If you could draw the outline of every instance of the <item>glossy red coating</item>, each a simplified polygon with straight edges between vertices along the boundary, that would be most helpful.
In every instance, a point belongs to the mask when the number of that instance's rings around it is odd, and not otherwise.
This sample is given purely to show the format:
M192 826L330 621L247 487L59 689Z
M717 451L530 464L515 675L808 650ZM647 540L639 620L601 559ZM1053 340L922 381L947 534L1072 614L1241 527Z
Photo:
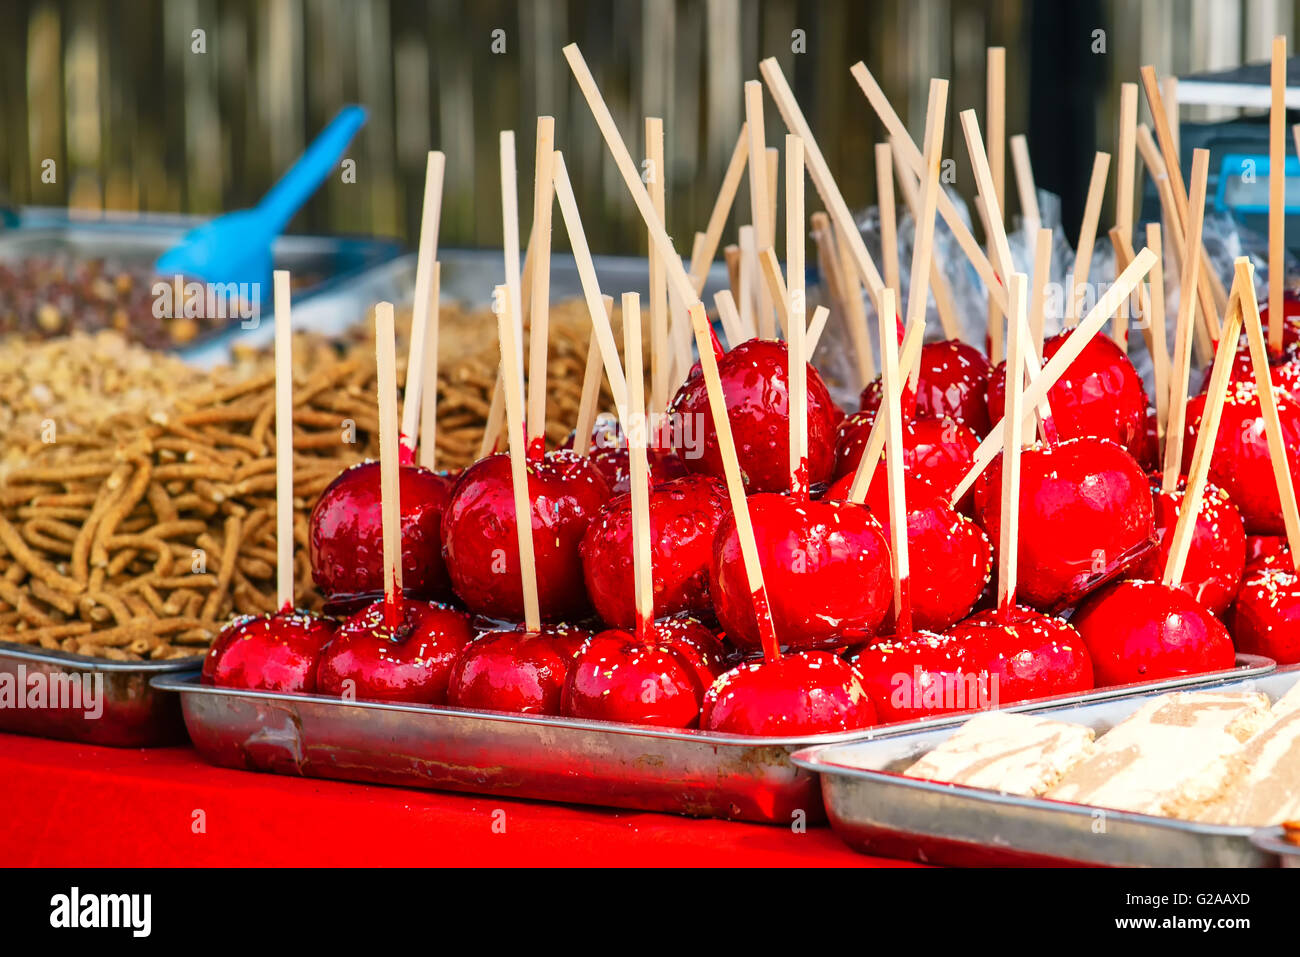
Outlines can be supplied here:
M1090 597L1076 612L1072 620L1091 652L1099 686L1119 685L1232 668L1235 662L1234 644L1225 626L1204 607L1184 591L1155 582L1131 580L1118 582Z
M1091 656L1081 636L1071 625L1062 619L1017 605L1002 613L992 610L980 612L949 630L948 636L967 646L966 653L989 672L990 689L997 706L1058 695L1083 693L1094 688L1097 681Z
M777 638L783 647L798 650L834 648L865 641L877 633L892 599L892 576L889 549L880 525L865 506L821 501L799 501L774 492L750 496L749 507ZM743 648L756 648L760 644L758 626L733 514L728 513L716 532L709 574L709 589L717 617L730 641Z
M1039 444L1022 451L1018 553L1017 600L1031 607L1048 611L1065 608L1143 559L1155 546L1154 508L1148 480L1137 462L1115 442L1092 438L1066 440L1051 448ZM1002 456L997 456L976 482L976 517L992 538L997 552L1001 518Z
M379 462L367 461L343 470L324 491L310 513L308 539L313 580L332 610L353 612L384 593L383 554ZM399 471L403 582L405 595L418 600L448 600L452 597L449 577L442 558L441 523L453 483L445 476L417 466L402 466Z
M649 642L643 641L625 630L610 630L599 633L585 643L569 671L562 693L562 713L567 716L664 727L683 728L697 726L704 686L699 677L701 662L690 660L692 649L684 644L658 641L656 627Z
M745 662L720 677L705 693L700 727L713 732L774 737L839 732L874 726L878 720L877 711L855 667L830 652L811 651L784 655L779 660Z
M1210 468L1210 479L1227 492L1238 509L1248 534L1282 534L1285 530L1273 473L1258 393L1251 382L1231 385L1227 392ZM1293 482L1300 488L1300 402L1274 389ZM1205 396L1199 396L1189 400L1187 407L1187 430L1184 445L1184 471L1190 468L1197 433L1205 404Z
M517 532L509 456L500 454L484 458L467 469L455 486L443 519L443 554L456 595L472 612L498 619L521 620L524 612L519 568ZM609 498L608 486L598 471L585 457L560 449L528 463L528 485L541 617L546 621L579 620L591 610L583 580L579 544L590 520Z
M1280 664L1300 664L1300 578L1289 564L1283 564L1274 560L1275 564L1261 568L1247 575L1241 587L1231 617L1232 631L1238 651L1272 658Z
M529 634L521 628L486 633L467 644L456 658L449 676L447 700L449 704L461 707L528 714L560 715L563 684L581 646L592 634L588 631L560 624L543 626L539 632Z
M1111 439L1136 456L1141 456L1146 440L1148 403L1141 378L1124 352L1107 335L1093 337L1049 391L1048 397L1059 439L1086 437ZM1005 362L994 369L989 379L988 402L991 424L1000 422L1005 404ZM1045 364L1064 344L1067 335L1062 334L1045 339L1042 358Z
M1289 558L1290 552L1285 535L1246 535L1245 574L1248 575L1259 568L1271 564L1277 564L1279 560Z
M711 609L708 587L708 571L715 532L730 508L724 485L708 476L688 476L657 485L650 493L651 556L655 617L708 613ZM630 494L613 497L593 518L580 542L585 587L599 616L611 627L631 629L636 623Z
M333 620L302 611L288 610L271 615L243 616L235 618L221 630L204 659L201 677L202 683L223 687L280 692L315 693L317 684L317 668L322 648L333 637L336 625Z
M952 637L919 630L909 635L877 639L849 656L858 671L883 723L917 720L942 714L995 707L994 689L990 687L989 672L978 648Z
M903 431L904 469L909 478L924 480L940 492L950 496L970 468L980 440L969 428L952 419L916 419L905 424ZM853 477L866 447L875 417L874 412L858 412L846 418L837 431L834 475L837 481ZM885 455L882 451L873 482L885 475ZM964 509L969 497L961 504Z
M981 437L989 432L990 422L987 395L990 365L985 354L976 348L956 340L946 340L926 344L922 347L916 394L916 418L937 420L951 418L961 423ZM882 391L881 379L877 376L860 394L860 410L875 412L879 408Z
M466 614L440 604L406 600L401 603L402 625L394 631L385 622L384 602L380 599L341 623L333 639L323 649L318 670L319 693L368 700L438 704L445 702L450 671L461 650L473 636Z
M739 463L748 493L790 489L787 353L784 342L754 339L741 343L719 359L718 366ZM703 376L694 371L674 396L670 411L675 418L674 436L678 455L691 472L725 478ZM809 363L807 373L809 452L809 480L817 484L830 478L834 450L833 433L841 415L817 370Z
M1197 519L1180 587L1216 616L1221 616L1236 596L1245 568L1246 537L1239 512L1225 491L1211 484L1206 487ZM1152 490L1159 547L1133 569L1133 577L1160 582L1171 551L1174 532L1184 495L1183 489L1167 493L1162 491L1157 480Z

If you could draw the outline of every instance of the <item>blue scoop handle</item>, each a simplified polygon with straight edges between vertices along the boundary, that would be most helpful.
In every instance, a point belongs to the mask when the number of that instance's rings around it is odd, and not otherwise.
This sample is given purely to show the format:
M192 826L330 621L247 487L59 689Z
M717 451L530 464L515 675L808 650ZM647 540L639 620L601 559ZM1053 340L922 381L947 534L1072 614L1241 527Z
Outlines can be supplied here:
M336 168L348 145L367 119L367 111L359 105L350 105L343 108L307 148L301 156L272 187L258 204L258 208L275 224L277 233L285 227L297 212Z

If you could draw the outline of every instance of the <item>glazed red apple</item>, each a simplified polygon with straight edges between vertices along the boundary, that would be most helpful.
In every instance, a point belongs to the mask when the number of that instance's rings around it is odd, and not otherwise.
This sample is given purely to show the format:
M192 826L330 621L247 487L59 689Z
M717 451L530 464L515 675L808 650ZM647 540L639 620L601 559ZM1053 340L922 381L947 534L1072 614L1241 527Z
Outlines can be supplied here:
M1017 599L1032 608L1050 611L1064 608L1139 563L1155 546L1154 509L1148 480L1137 462L1115 442L1085 437L1061 442L1053 447L1037 445L1022 451L1018 551ZM1001 483L1003 457L999 454L976 482L976 518L994 539L995 555L1001 526Z
M721 676L705 693L700 727L717 733L777 737L849 731L876 725L877 712L855 668L832 653L814 651L783 655L779 660L744 663Z
M749 497L749 507L776 635L783 646L795 650L836 648L870 639L877 633L892 600L891 564L887 541L878 522L864 505L800 500L785 495L768 493ZM729 511L716 532L709 574L709 589L717 617L730 642L749 650L760 646L759 630L733 515Z
M317 689L317 668L323 646L332 639L335 629L334 621L310 613L287 609L273 615L241 616L227 624L214 641L203 662L201 683L225 687L278 692L314 693Z
M400 626L391 629L385 618L385 601L380 599L341 623L321 655L317 681L319 693L363 700L440 704L445 701L450 671L461 650L473 638L468 619L463 613L440 604L402 600Z
M988 434L990 423L987 395L990 366L985 354L976 348L956 340L945 340L926 344L922 347L916 394L916 418L940 420L950 418L964 425L979 437ZM860 397L860 410L874 412L878 410L881 397L881 380L878 376L863 391Z
M1241 587L1232 616L1233 634L1238 651L1272 658L1280 664L1300 664L1300 579L1289 565L1275 564L1262 568L1247 576Z
M1096 680L1092 658L1083 639L1072 625L1062 619L1021 606L1013 606L1003 613L993 610L980 612L949 630L948 637L967 646L967 654L987 670L995 706L1059 695L1083 693L1094 688Z
M971 430L952 419L917 419L907 423L903 429L904 469L909 478L924 480L940 492L950 496L970 468L979 439ZM834 474L836 481L853 477L866 448L875 414L870 412L858 412L844 420L837 432ZM873 482L885 474L884 457L882 453Z
M742 343L718 358L718 367L739 463L748 493L786 490L790 488L787 353L784 342L754 339ZM676 453L691 472L725 478L703 376L695 371L677 392L670 409L675 423L674 438ZM809 364L807 372L809 448L808 475L809 483L825 482L830 476L834 450L833 437L840 415L819 373Z
M1213 485L1207 485L1198 515L1180 587L1215 615L1220 616L1234 600L1245 568L1246 538L1240 515L1226 492ZM1153 581L1161 581L1172 546L1173 534L1183 499L1184 489L1165 493L1157 483L1152 491L1159 548L1134 568L1134 578Z
M590 454L590 459L605 479L613 494L627 493L630 489L630 466L628 449L624 447L594 449ZM651 449L647 450L650 480L652 485L689 475L689 471L676 453L669 449Z
M1090 597L1076 612L1071 621L1083 637L1091 653L1099 686L1111 686L1233 668L1235 661L1233 642L1227 630L1210 612L1184 591L1155 582L1131 580L1117 583Z
M1262 567L1278 563L1289 556L1290 552L1285 535L1246 535L1245 575L1248 575Z
M1210 468L1210 480L1226 491L1239 511L1248 534L1282 534L1285 530L1279 498L1276 488L1258 394L1252 382L1231 385L1227 392ZM1293 480L1300 488L1300 403L1275 388L1279 416ZM1184 444L1184 471L1190 467L1196 436L1205 405L1205 395L1189 400L1187 407L1187 432Z
M1300 302L1289 292L1285 297L1283 337L1283 347L1280 354L1269 353L1270 377L1274 385L1294 398L1300 398ZM1254 381L1253 363L1249 347L1247 334L1243 331L1240 336L1230 379L1235 383L1250 383ZM1266 303L1260 310L1262 325L1266 338L1269 328L1269 310ZM1200 391L1207 391L1210 378L1211 368L1206 368Z
M378 461L367 461L342 471L322 493L310 515L308 539L313 580L332 611L348 614L383 594L380 474ZM415 466L401 466L399 473L403 582L406 596L419 600L448 600L452 597L449 579L442 557L440 531L443 514L450 496L451 482L443 475Z
M694 727L698 723L704 686L700 679L701 662L692 660L688 646L658 641L657 628L646 642L628 632L617 629L601 632L586 642L569 671L562 694L562 710L565 716L676 728Z
M540 632L528 633L523 628L485 633L465 646L457 657L449 675L447 700L450 705L475 709L530 714L557 715L561 714L561 693L570 667L583 643L591 636L590 632L562 624L542 626Z
M649 498L654 605L656 619L680 614L703 614L711 610L707 578L714 536L730 507L724 485L707 476L691 476L670 481L652 488ZM630 495L624 494L611 499L594 517L582 538L581 553L586 589L599 616L611 627L630 629L636 622Z
M997 707L997 701L989 681L989 671L979 654L972 654L972 647L957 638L923 631L915 631L910 635L877 640L858 650L850 657L883 723L914 721L949 713Z
M518 542L509 457L500 453L481 460L467 469L455 486L442 520L443 555L456 596L473 612L498 620L521 620L524 614L518 555ZM546 621L579 620L591 611L584 583L579 545L591 519L609 498L608 484L588 459L561 449L528 463L528 485L541 616Z
M1141 378L1124 352L1107 336L1094 336L1051 388L1048 397L1058 437L1064 439L1087 437L1111 439L1136 456L1141 456L1145 442L1148 403ZM988 403L991 424L995 425L1001 420L1005 402L1005 366L1005 362L993 370L989 380ZM1061 334L1044 341L1043 360L1045 364L1061 347L1068 336Z

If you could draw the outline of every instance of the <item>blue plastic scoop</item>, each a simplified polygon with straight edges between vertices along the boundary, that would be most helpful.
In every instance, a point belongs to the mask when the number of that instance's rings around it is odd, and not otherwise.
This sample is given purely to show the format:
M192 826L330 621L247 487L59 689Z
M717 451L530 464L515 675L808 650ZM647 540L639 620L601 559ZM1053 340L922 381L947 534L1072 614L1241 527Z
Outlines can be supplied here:
M212 283L269 283L272 270L272 245L296 213L335 169L349 143L367 119L366 109L355 104L343 108L256 206L223 215L190 231L179 244L166 252L156 261L155 268L160 276L182 275Z

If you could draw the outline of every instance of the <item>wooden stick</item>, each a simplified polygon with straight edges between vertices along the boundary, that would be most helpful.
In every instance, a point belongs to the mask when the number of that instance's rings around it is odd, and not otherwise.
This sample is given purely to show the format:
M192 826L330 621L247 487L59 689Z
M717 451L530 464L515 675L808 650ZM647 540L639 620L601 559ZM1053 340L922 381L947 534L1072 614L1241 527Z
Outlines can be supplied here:
M276 269L273 273L274 320L276 487L277 610L290 611L294 606L294 545L293 528L294 514L293 481L293 380L290 272ZM392 398L396 401L395 384Z
M1115 226L1128 244L1132 243L1135 166L1135 146L1138 98L1138 89L1135 83L1122 83L1121 89L1117 162ZM1120 307L1114 318L1112 329L1112 338L1119 347L1127 353L1128 347L1128 330L1129 308L1127 299ZM1117 263L1116 274L1121 270Z
M1285 221L1286 211L1285 188L1285 142L1287 65L1286 60L1287 41L1284 34L1273 38L1270 78L1271 98L1269 129L1269 150L1270 162L1268 232L1268 292L1270 308L1270 323L1268 331L1269 353L1276 358L1283 354L1284 311L1282 307L1285 287Z
M513 318L509 286L496 286L494 298L498 311L498 327L501 349L511 475L517 533L525 629L529 634L540 631L540 614L532 522L532 507L528 481L528 469L523 414L522 380L511 368L512 358L518 354L518 346L515 340L517 326Z
M417 436L423 411L422 397L427 365L425 358L428 334L431 328L430 316L437 314L436 292L433 288L433 272L437 258L439 223L445 171L445 155L439 151L430 151L427 156L425 184L419 241L409 349L403 402L400 440L409 453L417 448ZM436 317L432 329L436 338ZM436 379L433 388L436 394Z
M888 420L885 427L887 451L885 458L887 478L896 637L909 637L913 630L910 590L910 564L904 466L905 451L903 443L901 399L903 391L903 378L899 368L898 345L893 318L897 311L894 290L887 285L881 291L877 304L883 373L881 410Z
M733 295L729 290L719 290L714 297L715 305L729 345L732 349L747 338Z
M829 309L823 305L817 306L809 323L806 338L805 356L810 362L812 356L816 351L817 346L830 314Z
M1052 250L1054 238L1053 230L1039 227L1036 236L1033 276L1034 287L1030 305L1029 324L1034 350L1041 355L1044 341L1045 329L1046 305L1050 287Z
M739 228L739 239L741 254L740 289L741 295L740 309L743 321L754 327L759 338L775 339L775 325L771 320L771 313L758 306L760 289L767 295L763 272L757 249L757 237L755 228L750 224Z
M1010 138L1013 169L1016 178L1024 229L1032 236L1041 227L1041 216L1026 137L1021 133Z
M488 414L476 459L481 459L495 452L504 422L505 414L503 377L499 368L497 376L493 387Z
M1024 402L1026 409L1036 405L1078 356L1090 340L1112 316L1120 300L1129 295L1154 264L1154 253L1144 248L1117 280L1099 299L1094 307L1074 329L1043 368L1040 375L1029 383L1024 392ZM972 465L954 492L951 501L955 507L970 489L981 472L1003 447L1006 429L1006 420L1001 420L994 426L975 451Z
M1157 322L1153 320L1154 311L1151 299L1144 285L1138 284L1137 292L1142 320L1139 327L1153 365L1154 389L1156 397L1158 428L1158 438L1161 438L1159 424L1167 415L1169 384L1169 358L1165 340L1164 319ZM1115 254L1117 270L1122 271L1132 261L1134 254L1132 246L1123 236L1117 225L1111 229L1109 234ZM1153 277L1158 266L1153 267Z
M1235 260L1236 284L1239 288L1240 302L1249 344L1257 391L1259 396L1273 473L1283 515L1293 571L1300 574L1300 509L1297 504L1290 462L1277 405L1277 393L1272 384L1269 359L1253 283L1253 267L1246 256Z
M1203 500L1227 392L1229 387L1241 325L1241 310L1238 306L1224 315L1224 334L1218 343L1204 408L1201 417L1192 461L1171 542L1171 549L1164 568L1162 581L1167 586L1177 587L1181 584ZM1232 301L1239 302L1239 279L1234 283Z
M1182 467L1184 436L1191 361L1191 344L1200 256L1184 254L1175 338L1162 487L1167 494L1175 491ZM1196 250L1201 239L1204 207L1208 176L1209 150L1194 150L1191 172L1192 195L1189 204L1189 229L1184 250Z
M791 324L788 293L785 282L781 275L780 267L773 249L769 247L761 252L758 257L767 294L774 307L782 330L788 338Z
M1006 48L997 46L987 48L986 95L987 142L986 147L998 211L1005 208L1006 84ZM1004 221L999 220L999 224L1004 226Z
M1171 369L1167 338L1167 316L1164 291L1163 250L1162 231L1159 222L1149 222L1146 227L1147 248L1157 257L1149 278L1149 319L1153 355L1158 363L1154 368L1155 378L1157 422L1157 447L1163 449L1168 425ZM1129 249L1129 259L1133 258Z
M690 277L697 294L702 294L709 271L716 256L722 234L733 207L740 183L746 171L749 153L748 144L748 126L743 124L703 235L704 239L692 254L690 269Z
M1079 308L1077 290L1088 282L1099 217L1109 171L1110 157L1108 153L1098 151L1095 156L1082 220L1076 247L1076 255L1066 290L1066 328L1072 327L1077 321Z
M438 380L440 338L440 263L435 261L432 268L429 295L430 300L425 343L422 350L424 355L421 365L423 372L423 381L427 386L421 386L420 437L418 447L418 465L431 471L436 469ZM405 397L410 400L409 385Z
M769 221L772 225L773 237L772 244L775 244L776 225L778 221L778 200L780 184L779 175L779 164L780 152L777 147L767 147L765 150L768 179Z
M888 144L878 143L875 147L876 178L880 223L882 258L885 285L895 291L895 301L901 296L900 265L892 165L892 154Z
M634 576L634 600L636 615L636 636L640 642L649 642L654 619L651 529L649 505L649 473L643 379L640 303L638 293L624 293L622 297L622 316L629 391L630 416L623 426L628 440Z
M398 629L402 620L403 575L400 524L400 472L394 318L392 302L379 302L375 309L375 330L377 373L377 387L380 435L381 515L385 595L385 618L389 629Z
M864 502L885 444L886 431L888 427L888 409L882 406L878 412L868 435L866 447L857 467L850 488L849 501L859 504ZM900 375L910 377L914 368L919 364L924 331L918 326L914 325L907 328L899 350Z
M530 323L527 409L525 417L530 448L533 453L544 449L547 408L547 364L549 340L549 318L552 211L554 197L554 117L540 116L537 121L535 178L533 215L535 243L533 259Z
M1003 456L1001 490L1001 508L998 547L999 570L997 592L997 611L1005 622L1014 606L1017 581L1021 453L1023 445L1023 400L1024 370L1021 349L1024 339L1022 318L1027 322L1028 282L1024 273L1015 273L1010 278L1010 298L1012 302L1012 315L1008 325L1008 352L1005 367L1005 384L1006 394L1003 420L1007 425L1006 447Z
M600 387L603 380L603 362L599 345L599 339L593 327L587 355L575 429L574 450L581 455L588 455L591 447L593 427L597 416L600 396ZM608 316L612 317L613 299L609 296L601 296Z
M925 164L923 156L896 112L868 69L860 60L850 71L890 135L895 140L901 157L919 179L925 175ZM1007 304L1005 291L997 280L993 266L967 226L962 215L946 192L940 192L938 206L939 212L962 250L1001 309L1005 311Z
M671 364L669 352L668 301L666 270L652 241L648 248L649 271L649 294L651 333L650 367L651 389L650 407L655 410L666 409L669 398ZM659 220L666 223L666 194L664 156L664 131L662 118L648 116L645 120L646 158L651 175L648 180L652 203Z
M736 524L747 580L752 595L764 656L769 661L780 660L780 651L772 620L756 541L718 369L712 346L707 316L702 304L696 302L689 311L719 449L730 502Z
M928 298L937 202L940 189L940 174L948 85L946 80L932 79L930 84L924 140L926 173L921 182L922 194L920 216L915 225L915 236L910 274L907 328L915 326L922 330L920 334L923 340ZM909 374L909 388L915 392L919 375L919 363Z
M1166 250L1169 255L1171 266L1181 278L1183 270L1181 264L1186 245L1184 233L1179 223L1176 205L1173 199L1172 190L1167 174L1162 174L1155 180L1162 207L1163 218L1170 233L1170 243ZM1212 359L1214 350L1209 331L1202 312L1198 309L1196 313L1203 321L1193 323L1192 340L1198 358L1203 361ZM1141 130L1138 141L1141 142Z
M758 253L774 244L774 224L772 220L772 202L769 194L770 184L766 150L762 87L760 81L750 80L744 86L746 125L749 136L749 163L748 167L752 225L755 232L755 248ZM768 338L774 336L773 313L774 305L765 285L759 284L759 301L758 328L761 337Z
M1181 136L1179 110L1178 81L1176 75L1170 74L1160 82L1167 120L1170 126L1172 151L1175 158L1181 158Z
M853 349L859 380L863 386L875 377L874 358L866 331L866 315L860 287L852 270L845 270L840 252L840 244L828 215L822 210L811 216L813 237L818 249L819 263L830 295L848 332Z
M956 305L951 286L940 262L931 244L930 291L933 296L945 339L961 342L961 332ZM918 184L912 172L900 158L893 166L898 184L914 220L919 223L923 216ZM891 137L891 148L896 154L899 148L897 138Z
M523 300L520 258L516 157L513 131L501 131L500 136L500 163L503 221L503 237L506 281L516 312ZM524 374L522 315L515 315L512 321L516 323L515 341L519 351L514 360L518 368L517 374L522 382ZM515 371L509 370L513 376Z
M1004 357L1004 318L1007 314L1004 310L1000 311L990 295L986 313L987 347L991 362L996 363ZM986 236L991 256L999 261L998 269L1002 270L1002 263L995 250L993 237L995 229L983 196L977 193L973 201L974 208ZM997 282L1002 286L1002 279L1000 275Z
M737 244L730 244L724 248L723 252L728 274L729 286L733 296L739 303L740 295L741 250Z
M621 411L627 404L627 385L619 359L617 346L600 290L592 259L562 152L556 152L553 169L556 197L559 204L595 334L599 342L606 375L616 405Z
M788 429L791 484L792 495L806 496L808 492L808 413L806 333L807 329L805 282L805 239L804 180L805 172L803 142L797 135L787 134L785 139L786 161L786 241L788 284L787 358L790 425Z

